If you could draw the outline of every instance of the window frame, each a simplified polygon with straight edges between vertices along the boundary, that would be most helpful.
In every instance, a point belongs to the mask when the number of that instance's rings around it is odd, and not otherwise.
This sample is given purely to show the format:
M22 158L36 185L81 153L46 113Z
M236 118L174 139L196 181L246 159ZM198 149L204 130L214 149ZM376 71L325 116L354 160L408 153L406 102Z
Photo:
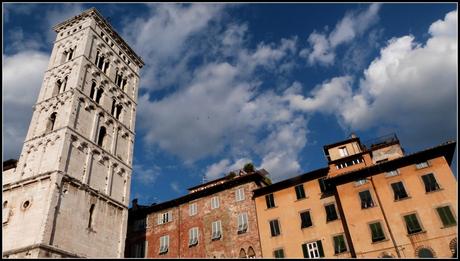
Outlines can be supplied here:
M249 227L248 213L246 212L241 212L243 213L239 213L237 219L237 224L238 228L237 230L237 234L242 234L247 232Z
M211 210L216 209L220 207L220 203L219 196L213 196L211 199Z
M274 249L273 252L273 257L276 258L285 258L284 248L276 248L278 249ZM278 256L275 254L280 253L282 254L282 256ZM280 251L282 252L279 252Z
M336 204L335 202L332 202L324 204L324 208L326 213L326 223L331 222L337 220L341 219L340 218L340 217L337 210ZM329 220L327 208L329 206L332 205L334 206L334 212L336 217L335 219L331 219Z
M445 204L435 207L434 209L438 217L441 222L442 228L446 228L456 226L457 224L457 219L455 215L455 212L452 211L452 208L450 204ZM448 208L449 211L453 219L454 223L451 223L446 225L443 220L440 214L438 209L440 209L441 208Z
M318 258L325 257L324 252L324 248L322 244L322 240L320 239L318 240L310 241L306 242L301 245L302 251L304 258ZM316 250L318 254L318 257L312 256L314 257L310 257L310 250L314 251ZM312 245L312 249L309 249L308 245ZM314 248L313 244L316 244L316 248ZM308 254L308 256L304 255L307 254ZM319 241L319 245L318 243Z
M334 255L339 255L343 253L349 252L349 249L346 238L344 233L339 233L341 234L336 234L332 236L333 247L334 249ZM340 236L342 237L345 248L345 250L337 253L336 244L335 238L341 237Z
M217 220L212 222L211 236L211 240L214 241L214 240L218 240L222 239L223 235L222 231L222 227L221 220Z
M370 222L369 223L368 221L367 226L370 232L371 238L371 243L377 243L382 242L387 240L388 238L386 234L385 230L382 226L382 221L380 220L375 220ZM377 240L374 241L373 229L372 231L371 225L376 224L378 223L382 232L383 238L378 240Z
M390 187L393 192L393 197L394 201L398 201L410 198L410 197L407 191L403 181L401 180L396 180L389 183ZM396 197L397 195L395 189L393 185L395 184L399 184L400 183L405 194L405 197L398 198Z
M442 189L438 181L435 176L435 173L434 172L430 172L420 175L420 177L423 187L424 185L425 193L429 193L436 192L442 190ZM436 185L434 190L427 191L427 185L423 177L426 176L430 176L428 175L432 175Z
M361 210L376 207L376 203L374 201L372 195L371 190L370 188L366 188L359 191L358 192L358 196L361 207ZM362 193L366 192L366 190L369 194L371 202L371 206L369 206L363 207L363 201L361 197Z
M346 146L340 146L342 147L338 147L339 154L341 158L345 157L350 156L349 154Z
M245 200L245 192L244 187L241 187L235 190L235 201L238 202Z
M197 214L198 210L197 202L193 202L189 204L189 216L195 216ZM192 211L193 210L195 211Z
M294 188L296 195L296 200L300 200L305 199L307 198L304 187L304 186L303 182L302 184L299 184L294 187ZM300 196L302 197L299 197L299 192L301 194ZM298 190L298 188L301 188L301 190Z
M267 195L265 195L265 198L267 209L275 208L276 207L276 203L274 199L274 195L275 194L271 193Z
M188 246L191 247L196 246L199 242L199 228L197 227L193 227L189 229L189 241Z
M159 249L159 253L160 255L168 253L169 249L169 244L170 240L169 239L169 235L164 235L160 237L160 241L159 244L160 248Z
M420 218L419 217L418 213L415 211L411 212L410 212L402 214L401 216L403 220L403 223L405 226L408 237L409 236L416 234L425 232L425 230L423 226ZM410 232L409 229L408 224L406 221L406 216L411 216L414 215L419 226L420 230L415 232Z
M300 222L300 227L301 229L308 228L313 226L312 217L311 213L310 215L311 210L309 209L305 210L299 212ZM304 213L308 213L310 224L309 226L302 226L304 225L302 217L302 213L303 215Z
M280 235L281 235L281 228L279 220L279 218L274 219L270 220L269 221L270 233L271 237L276 237ZM272 228L272 222L275 222L276 221L277 226L274 225L276 223L273 223L273 229ZM277 230L277 231L275 229L276 226ZM275 231L275 235L272 234L274 234L273 231L274 233ZM276 232L278 232L278 234L276 234Z

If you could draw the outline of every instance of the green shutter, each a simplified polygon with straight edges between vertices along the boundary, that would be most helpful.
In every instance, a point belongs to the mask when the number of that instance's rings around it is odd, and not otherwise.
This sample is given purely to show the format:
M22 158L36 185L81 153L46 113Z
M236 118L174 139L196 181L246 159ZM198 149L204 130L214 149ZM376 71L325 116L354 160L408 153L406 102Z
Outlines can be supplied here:
M443 225L446 226L454 224L456 224L455 218L454 217L448 206L443 207L437 208L438 213L441 218Z
M302 244L302 249L304 257L305 258L309 258L308 250L307 248L307 244Z
M320 257L324 257L323 247L322 246L321 240L318 240L317 242L316 240L318 248Z

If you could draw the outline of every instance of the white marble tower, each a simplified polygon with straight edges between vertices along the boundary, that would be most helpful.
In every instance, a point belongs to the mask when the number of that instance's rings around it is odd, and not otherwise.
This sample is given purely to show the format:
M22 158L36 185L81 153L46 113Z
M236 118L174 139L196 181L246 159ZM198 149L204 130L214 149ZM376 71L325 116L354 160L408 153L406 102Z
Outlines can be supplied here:
M114 30L96 9L92 8L55 26L57 36L36 104L33 108L33 114L27 135L16 168L3 172L2 257L123 257L125 240L132 168L135 121L140 68L145 64L141 59Z

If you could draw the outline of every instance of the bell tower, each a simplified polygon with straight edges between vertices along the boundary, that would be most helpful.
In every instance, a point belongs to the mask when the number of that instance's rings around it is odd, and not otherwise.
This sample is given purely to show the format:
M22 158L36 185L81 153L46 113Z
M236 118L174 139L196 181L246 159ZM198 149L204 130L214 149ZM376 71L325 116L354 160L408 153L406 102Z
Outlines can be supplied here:
M57 35L38 98L33 110L33 114L25 141L16 168L3 172L2 257L123 257L126 231L132 167L135 121L140 70L144 64L142 60L115 31L96 9L92 8L53 27Z

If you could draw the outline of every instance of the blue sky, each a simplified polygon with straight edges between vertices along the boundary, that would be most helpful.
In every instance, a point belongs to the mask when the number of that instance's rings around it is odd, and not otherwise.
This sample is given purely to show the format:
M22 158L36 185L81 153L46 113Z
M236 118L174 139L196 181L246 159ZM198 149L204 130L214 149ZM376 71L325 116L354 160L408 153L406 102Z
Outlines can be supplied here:
M186 194L188 188L207 180L218 178L250 161L257 167L268 169L274 182L326 166L322 146L345 139L354 131L363 141L395 132L408 153L457 139L457 69L458 24L456 4L103 4L3 4L3 160L18 157L32 115L31 106L35 103L55 36L52 26L91 7L97 8L146 63L142 70L138 104L131 198L138 198L141 205L164 201Z

